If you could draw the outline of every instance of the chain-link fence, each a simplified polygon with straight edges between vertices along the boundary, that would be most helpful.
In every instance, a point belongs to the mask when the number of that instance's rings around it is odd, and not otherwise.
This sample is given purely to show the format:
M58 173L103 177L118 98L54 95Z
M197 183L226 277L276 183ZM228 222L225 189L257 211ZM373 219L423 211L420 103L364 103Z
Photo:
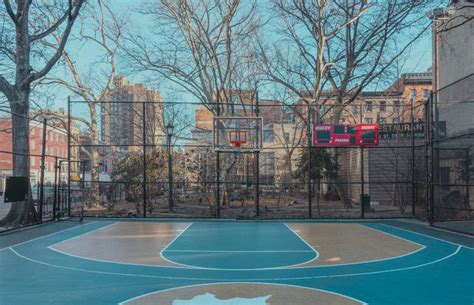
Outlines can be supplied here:
M216 152L213 148L213 107L192 103L176 104L153 100L138 101L121 98L93 103L70 101L70 120L77 132L70 135L71 150L78 154L71 159L84 161L85 215L107 217L205 217L278 219L289 218L361 218L426 217L426 174L425 101L413 98L409 101L401 95L385 95L380 94L349 104L339 104L329 97L319 103L309 103L303 99L291 105L272 100L254 100L238 101L231 107L219 107L232 110L219 116L259 116L263 118L262 149L255 151ZM313 146L312 130L315 124L378 124L380 129L379 146L361 148L355 145L340 147ZM171 125L174 133L168 132Z
M59 180L67 185L67 175L58 174L62 168L64 174L67 166L61 166L66 159L68 154L67 129L63 121L49 118L51 114L40 112L34 113L31 117L23 116L5 109L0 109L0 231L15 229L26 224L37 223L53 220L56 216L65 215L65 204L59 205ZM29 164L29 173L28 177L29 185L25 201L11 202L5 199L5 194L9 177L16 176L22 176L13 167L14 162ZM23 141L29 152L22 152L14 147L20 147L19 141ZM26 218L18 217L20 214L27 214ZM27 141L23 138L22 134L28 135ZM14 146L13 137L18 139ZM28 126L28 131L24 130L24 126Z
M472 85L474 81L474 73L464 78L439 90L433 94L430 117L434 128L430 135L431 149L431 166L432 170L430 195L431 213L431 221L436 225L458 231L474 234L474 199L472 195L474 188L474 166L473 162L474 154L474 89Z

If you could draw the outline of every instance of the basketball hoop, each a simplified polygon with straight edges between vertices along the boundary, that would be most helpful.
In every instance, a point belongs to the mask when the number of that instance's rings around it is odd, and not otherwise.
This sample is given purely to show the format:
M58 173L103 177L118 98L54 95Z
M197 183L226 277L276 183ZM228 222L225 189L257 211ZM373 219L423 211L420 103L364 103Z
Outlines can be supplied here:
M229 142L233 147L238 148L239 148L247 143L247 132L244 130L237 130L233 131L228 131L229 138Z
M263 119L260 117L236 116L228 116L224 117L213 117L213 146L215 151L223 152L238 153L253 152L262 148L263 128Z

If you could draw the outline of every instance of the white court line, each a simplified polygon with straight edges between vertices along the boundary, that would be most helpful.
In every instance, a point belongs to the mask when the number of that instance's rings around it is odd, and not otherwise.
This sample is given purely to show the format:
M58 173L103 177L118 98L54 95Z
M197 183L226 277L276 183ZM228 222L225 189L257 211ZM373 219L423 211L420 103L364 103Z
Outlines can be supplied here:
M263 268L213 268L190 265L175 262L168 259L163 256L163 252L182 252L182 250L165 250L176 240L193 224L191 223L182 230L178 230L181 232L160 252L160 257L164 260L177 266L154 265L148 264L131 263L110 261L108 260L96 259L72 254L52 247L55 245L47 247L51 250L62 254L68 256L80 259L98 262L114 264L157 268L161 268L190 269L194 269L216 271L232 271L236 272L243 271L256 271L285 269L286 268L292 267L292 265L288 266L283 266ZM87 234L95 231L95 230L88 232L80 235ZM217 251L211 251L208 253L219 252ZM314 252L313 250L309 250L306 252ZM236 251L239 252L245 253L245 251ZM188 250L191 254L193 250L192 250ZM270 252L276 252L274 251L267 251ZM229 251L232 252L237 252L235 251ZM102 228L98 228L97 230ZM72 239L76 237L70 238Z
M64 240L59 242L52 245L49 245L48 248L52 250L57 250L53 248L55 247L54 246L76 239L85 235L91 234L92 233L109 227L113 225L115 225L120 222L114 222L112 223L111 223L102 227L97 228L93 230L80 234L70 238ZM61 252L59 249L58 252Z
M193 223L191 223L183 229L180 233L176 235L174 239L167 244L159 253L159 256L165 261L172 264L182 268L187 268L194 267L188 265L175 262L166 258L163 254L166 250L168 248L183 234L184 234L187 229L192 226Z
M171 260L165 258L163 254L165 252L184 252L179 250L174 251L166 250L183 232L176 237L171 243L160 252L160 256L165 260L171 263L175 264L179 266L173 268L183 268L188 269L190 268L203 270L224 271L255 271L276 270L292 268L309 263L315 260L319 257L319 253L296 233L285 224L284 224L287 228L308 246L308 247L313 250L305 251L305 253L310 252L316 253L313 259L300 263L292 265L286 265L274 267L252 268L216 268L204 267L187 264L178 263ZM231 252L242 253L247 253L246 251L223 251L215 250L217 251L200 252L205 253L227 253ZM262 253L272 253L276 251L266 250L268 251ZM262 251L253 251L248 253L260 252ZM193 253L192 250L188 250L189 253Z
M226 283L218 282L216 283L201 284L193 285L189 285L167 289L153 292L142 295L129 299L118 304L119 305L126 305L126 303L145 297L155 294L167 292L189 288L201 287L223 285L235 284L252 285L256 285L275 286L297 288L304 289L321 292L338 296L360 303L360 305L369 305L362 301L346 295L326 290L315 288L295 285L283 284L277 284L261 282L238 282Z
M315 252L312 250L166 250L166 252L188 253L308 253Z
M466 248L472 250L474 250L474 248L449 241L439 238L428 235L414 231L402 228L400 228L396 226L388 225L389 224L380 223L380 225L381 225L404 231L415 234L417 235L426 237L443 242L453 245Z
M60 253L64 255L76 258L98 262L109 263L114 264L146 267L159 268L194 269L216 271L232 271L236 272L243 271L256 271L275 270L292 268L299 269L308 269L312 268L316 269L323 268L336 268L342 266L346 266L370 263L393 260L407 256L412 255L425 249L426 246L417 243L392 234L359 224L366 228L386 234L421 246L421 248L409 253L393 257L372 260L360 262L356 262L339 264L312 266L300 266L308 263L293 265L273 267L263 268L219 268L202 267L193 265L188 265L175 262L165 258L161 254L182 234L193 224L191 223L178 234L160 253L161 258L168 262L176 266L156 265L135 263L117 262L86 257L75 255L50 247L50 250ZM166 250L166 252L172 252L175 250ZM180 252L183 250L176 250L176 252ZM313 249L307 252L314 252ZM187 250L191 253L192 250ZM290 229L292 231L296 234L297 233Z
M460 245L453 253L439 259L429 262L409 267L390 269L378 271L347 274L343 274L319 276L291 277L283 278L262 278L238 279L241 281L279 281L304 280L346 277L370 275L377 274L411 270L419 268L438 263L457 255L462 248ZM203 278L181 277L160 276L140 274L136 274L113 272L108 272L91 270L80 268L69 267L52 264L29 258L20 254L11 247L9 249L17 256L31 262L61 269L90 273L110 275L137 277L162 279L183 280L204 281L218 281L225 282L223 281L233 282L235 278L224 279L226 278Z
M178 268L178 267L159 265L157 264L153 265L149 264L133 263L119 262L111 261L103 259L97 259L83 256L75 255L52 247L56 245L56 244L47 247L51 250L57 252L66 256L69 256L75 258L92 261L97 262L114 264L123 265L137 266L144 267L149 267L158 268L156 267L165 268ZM116 224L122 223L124 222L117 221L107 226L96 229L89 232L85 233L86 234L94 232L99 229L107 227L111 225ZM181 232L180 234L184 233L184 232L192 223L182 230L177 230L177 232ZM85 234L80 234L82 235L75 236L78 237ZM190 267L186 267L187 270ZM75 238L74 236L72 239ZM177 237L173 238L176 239Z
M417 245L421 247L420 248L414 251L404 254L397 256L380 259L376 259L358 262L347 263L339 264L324 265L312 266L300 266L296 265L295 267L296 269L319 268L330 268L342 266L346 266L362 264L372 263L385 261L398 259L404 257L412 255L425 249L427 247L423 245L403 238L396 235L372 228L373 227L368 227L362 224L355 223L353 224L359 225L365 228L370 230L371 229L385 234Z
M307 264L308 264L318 259L320 255L318 251L311 245L306 241L296 232L292 229L290 227L288 224L284 223L284 224L289 231L291 232L303 242L308 247L315 253L315 257L312 259L305 262L289 266L286 266L286 268L293 268Z
M79 225L66 229L51 233L52 234L45 235L28 240L23 242L12 245L11 246L0 249L0 251L8 249L12 247L14 247L28 243L33 241L47 237L49 237L57 234L75 229L92 224L97 222L98 221L94 221L92 222L91 222Z
M358 225L367 229L382 233L383 234L399 239L405 241L419 246L423 248L426 248L426 246L424 245L410 240L396 235L391 233L380 230L367 225L368 224L358 224Z
M405 219L397 219L397 222L401 222L415 225L430 229L447 233L455 235L458 235L472 239L474 239L474 236L456 231L442 228L444 227L440 227L430 226L428 223L424 222L411 220Z

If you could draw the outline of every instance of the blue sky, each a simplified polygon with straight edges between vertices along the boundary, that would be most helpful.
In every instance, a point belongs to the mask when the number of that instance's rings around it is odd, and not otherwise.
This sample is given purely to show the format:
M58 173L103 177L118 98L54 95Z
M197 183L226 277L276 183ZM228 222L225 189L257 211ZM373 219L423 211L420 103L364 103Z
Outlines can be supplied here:
M406 57L401 68L403 73L416 72L425 72L431 65L431 37L428 31L419 41L415 43ZM140 29L144 31L153 26L153 22L142 15L137 11L140 6L148 0L138 0L134 1L126 0L113 0L113 10L123 19L130 23L134 30ZM132 75L127 75L124 63L121 61L119 56L118 74L125 74L128 78L134 82L144 82L147 86L152 87L160 91L165 101L179 101L180 98L184 101L193 101L191 95L185 94L176 95L173 85L166 83L157 84L153 83L146 83L146 74ZM82 47L78 52L79 43L75 42L68 43L67 49L75 56L78 65L85 67L84 72L90 68L92 62L96 61L100 53L92 47ZM57 96L53 108L66 107L66 98L70 93L66 89L60 89L56 92ZM54 73L60 76L62 75L57 68ZM192 109L187 109L190 115L192 115ZM262 97L265 98L263 92Z

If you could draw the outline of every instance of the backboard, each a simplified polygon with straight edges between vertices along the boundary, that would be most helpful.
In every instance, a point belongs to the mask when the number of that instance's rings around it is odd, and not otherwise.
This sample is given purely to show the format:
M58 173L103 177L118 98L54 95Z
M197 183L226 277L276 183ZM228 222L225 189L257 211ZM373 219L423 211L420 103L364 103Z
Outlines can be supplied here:
M227 152L258 151L262 148L262 140L263 136L262 132L263 128L263 119L260 117L236 116L227 116L225 117L213 117L213 142L214 150L217 151Z

